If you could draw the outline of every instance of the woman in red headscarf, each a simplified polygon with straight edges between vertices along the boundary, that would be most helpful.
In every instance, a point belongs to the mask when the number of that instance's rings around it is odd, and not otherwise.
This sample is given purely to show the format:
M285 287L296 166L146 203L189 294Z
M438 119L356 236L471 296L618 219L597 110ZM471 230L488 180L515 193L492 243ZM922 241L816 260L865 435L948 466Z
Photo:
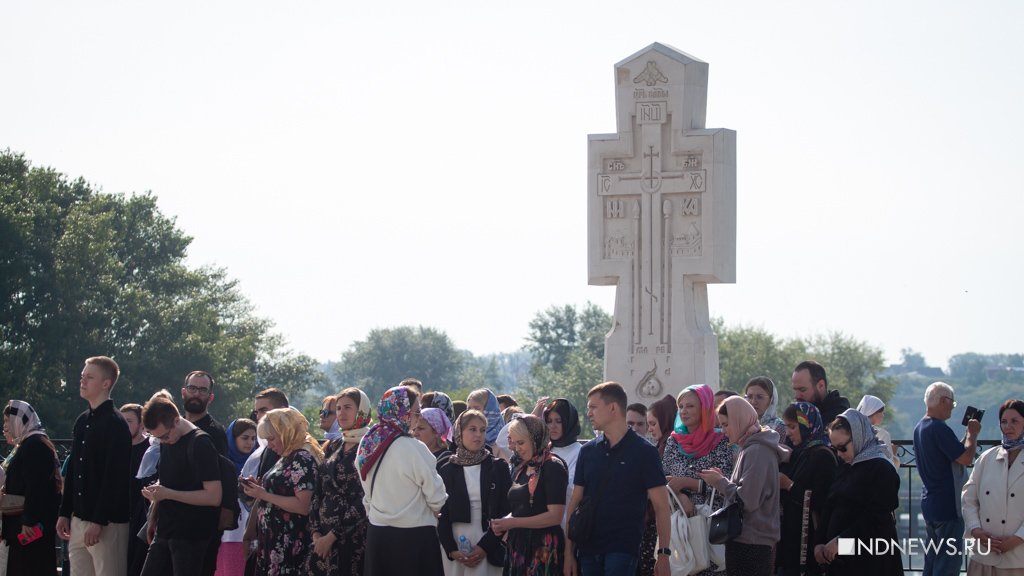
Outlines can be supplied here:
M676 398L678 414L673 432L666 441L663 456L663 467L670 487L677 495L689 514L693 514L695 505L704 505L711 493L701 493L699 472L705 469L718 468L728 475L733 469L733 454L727 437L716 429L717 417L714 413L714 394L709 386L702 384L687 387ZM712 562L711 566L699 574L703 576L721 572L720 568ZM717 509L722 505L720 494L712 505Z

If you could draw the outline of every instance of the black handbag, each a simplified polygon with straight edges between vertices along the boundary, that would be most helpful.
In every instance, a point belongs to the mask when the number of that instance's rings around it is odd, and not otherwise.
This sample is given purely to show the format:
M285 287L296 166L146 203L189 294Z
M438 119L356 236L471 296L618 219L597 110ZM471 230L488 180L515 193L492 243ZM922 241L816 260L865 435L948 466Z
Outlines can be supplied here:
M614 458L609 454L605 456L608 462L605 468L601 483L596 494L592 496L585 494L569 519L567 525L568 538L572 540L575 546L585 545L590 542L596 522L596 508L609 478L608 471L611 463Z
M734 502L716 511L709 516L708 535L708 539L711 544L723 544L739 536L742 531L743 523L743 502L737 497Z

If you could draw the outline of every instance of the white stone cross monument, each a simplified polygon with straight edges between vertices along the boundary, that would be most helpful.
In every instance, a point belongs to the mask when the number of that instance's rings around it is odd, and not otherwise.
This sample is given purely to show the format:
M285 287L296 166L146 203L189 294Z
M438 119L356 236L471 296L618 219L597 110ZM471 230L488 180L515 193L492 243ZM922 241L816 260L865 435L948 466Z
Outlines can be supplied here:
M710 327L706 284L735 282L736 194L735 131L705 128L708 64L663 44L655 43L615 65L617 134L590 135L588 149L588 236L589 284L617 286L613 326L605 341L605 379L621 382L632 402L648 403L695 383L707 383L717 390L719 381L717 338Z

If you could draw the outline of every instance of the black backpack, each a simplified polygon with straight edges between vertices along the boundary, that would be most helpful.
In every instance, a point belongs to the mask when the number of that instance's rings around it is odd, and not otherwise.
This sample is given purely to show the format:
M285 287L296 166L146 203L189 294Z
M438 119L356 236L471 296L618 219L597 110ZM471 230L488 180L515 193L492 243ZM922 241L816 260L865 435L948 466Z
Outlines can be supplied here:
M226 457L215 450L217 454L220 471L220 477L222 492L217 529L221 531L233 530L238 528L238 522L241 510L238 499L238 477L234 463ZM204 431L197 429L187 448L188 460L195 470L194 445L196 438L203 436L208 436Z

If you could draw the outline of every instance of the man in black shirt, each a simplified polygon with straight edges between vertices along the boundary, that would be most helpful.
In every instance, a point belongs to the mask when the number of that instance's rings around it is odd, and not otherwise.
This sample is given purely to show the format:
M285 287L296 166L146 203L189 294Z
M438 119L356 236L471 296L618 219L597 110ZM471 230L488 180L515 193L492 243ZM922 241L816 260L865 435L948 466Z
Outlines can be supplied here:
M162 576L169 565L174 576L194 576L201 573L205 552L217 529L222 491L218 455L209 436L181 417L174 403L162 397L154 397L147 403L143 413L143 423L150 434L161 441L161 449L158 482L143 489L143 495L153 503L156 511L150 515L151 521L146 535L152 543L141 576ZM151 520L156 515L155 527Z
M840 414L851 407L849 400L837 390L828 390L828 383L824 367L815 361L803 361L795 367L792 377L792 385L794 393L794 402L804 401L814 404L819 410L823 423L827 426Z
M208 408L215 398L214 390L215 381L211 375L204 371L193 371L187 375L181 392L187 420L209 435L219 453L224 456L228 456L226 432L225 428L209 414Z
M181 393L184 404L186 419L208 435L212 441L217 451L223 456L227 456L227 440L225 428L209 414L208 407L215 397L214 391L215 381L212 375L204 371L193 371L186 376ZM216 531L209 542L200 576L214 576L216 569L216 563L223 532Z
M78 576L125 576L127 569L127 553L129 533L129 497L131 433L124 417L114 406L110 396L119 375L118 364L109 357L99 356L86 359L80 381L80 396L89 403L89 408L79 416L75 423L60 512L56 527L57 534L69 543L69 559L72 573Z

